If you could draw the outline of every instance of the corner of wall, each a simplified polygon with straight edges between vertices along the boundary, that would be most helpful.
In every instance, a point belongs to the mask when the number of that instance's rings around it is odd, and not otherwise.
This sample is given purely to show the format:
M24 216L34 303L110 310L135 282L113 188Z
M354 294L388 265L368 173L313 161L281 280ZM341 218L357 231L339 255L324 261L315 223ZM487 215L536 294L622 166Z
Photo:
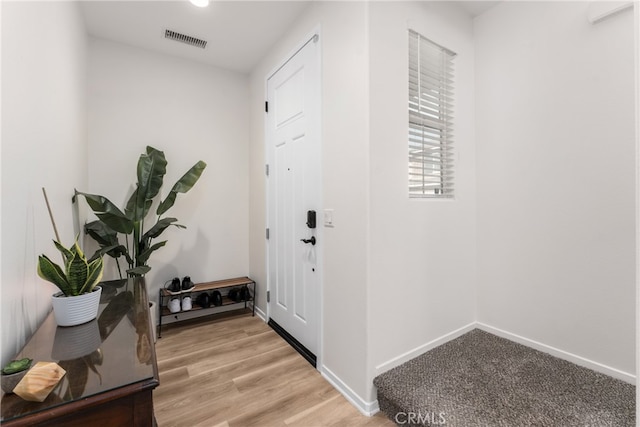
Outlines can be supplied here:
M366 401L355 392L348 384L343 381L334 373L329 369L323 366L320 371L323 377L335 388L354 406L365 416L371 416L378 412L379 408L377 399L370 401Z

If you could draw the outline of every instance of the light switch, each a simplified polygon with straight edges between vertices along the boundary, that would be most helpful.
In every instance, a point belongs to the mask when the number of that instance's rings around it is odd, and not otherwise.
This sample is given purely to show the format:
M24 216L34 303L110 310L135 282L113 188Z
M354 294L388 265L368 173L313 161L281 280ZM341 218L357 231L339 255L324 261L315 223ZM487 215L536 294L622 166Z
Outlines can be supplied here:
M333 216L334 210L332 209L325 209L324 212L324 226L327 227L334 227Z

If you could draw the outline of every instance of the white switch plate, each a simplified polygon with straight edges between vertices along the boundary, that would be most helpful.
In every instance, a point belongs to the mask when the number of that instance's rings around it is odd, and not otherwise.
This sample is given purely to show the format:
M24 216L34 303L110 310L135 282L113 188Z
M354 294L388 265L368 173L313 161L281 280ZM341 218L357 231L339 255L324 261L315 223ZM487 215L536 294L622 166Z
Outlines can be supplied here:
M333 217L334 211L333 209L325 209L324 212L324 226L327 227L334 227Z

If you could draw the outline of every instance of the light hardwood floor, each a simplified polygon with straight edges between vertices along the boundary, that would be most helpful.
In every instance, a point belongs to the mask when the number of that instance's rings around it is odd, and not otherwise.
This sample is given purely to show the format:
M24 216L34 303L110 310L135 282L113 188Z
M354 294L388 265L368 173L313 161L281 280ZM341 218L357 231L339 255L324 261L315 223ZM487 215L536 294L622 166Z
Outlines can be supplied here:
M155 414L159 427L180 426L190 427L299 426L303 427L326 426L347 426L390 427L396 425L379 413L373 417L365 417L337 391L306 361L259 318L244 314L232 315L227 314L165 327L162 332L162 338L157 340L156 348L161 385L154 391Z

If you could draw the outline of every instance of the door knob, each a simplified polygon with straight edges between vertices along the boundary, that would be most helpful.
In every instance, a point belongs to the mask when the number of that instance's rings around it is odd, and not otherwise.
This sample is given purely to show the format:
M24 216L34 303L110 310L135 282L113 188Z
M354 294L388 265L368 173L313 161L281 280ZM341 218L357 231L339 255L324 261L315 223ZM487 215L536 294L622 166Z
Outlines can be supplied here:
M316 241L315 236L313 236L309 239L299 239L306 244L312 243L310 244L314 245L316 244Z

